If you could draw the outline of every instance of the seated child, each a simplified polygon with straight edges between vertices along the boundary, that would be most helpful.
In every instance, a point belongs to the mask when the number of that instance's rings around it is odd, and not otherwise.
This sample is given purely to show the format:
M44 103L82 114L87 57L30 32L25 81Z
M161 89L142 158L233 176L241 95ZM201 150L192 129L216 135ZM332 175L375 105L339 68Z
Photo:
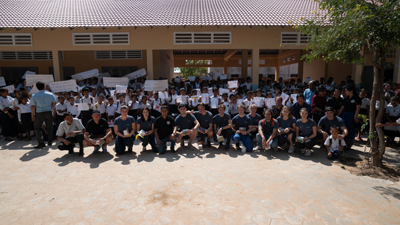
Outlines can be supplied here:
M331 134L326 140L324 144L326 146L328 153L327 157L328 157L329 160L333 160L338 158L344 153L343 150L343 146L346 146L346 144L344 140L342 139L341 141L338 137L339 131L339 127L337 126L331 126L330 133L331 131Z

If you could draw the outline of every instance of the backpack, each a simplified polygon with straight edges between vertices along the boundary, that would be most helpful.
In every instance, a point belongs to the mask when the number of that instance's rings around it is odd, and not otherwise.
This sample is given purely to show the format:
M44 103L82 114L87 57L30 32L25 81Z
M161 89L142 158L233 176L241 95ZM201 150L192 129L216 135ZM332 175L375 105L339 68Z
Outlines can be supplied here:
M333 141L332 139L334 139L330 136L329 138L328 136L329 142L329 147L330 149ZM341 139L339 139L338 141L340 148L341 146ZM344 156L345 150L344 152L344 148L343 151L342 155Z
M273 119L272 117L272 127L274 127L275 121L274 117ZM263 119L262 122L262 127L264 127L265 123L265 119Z

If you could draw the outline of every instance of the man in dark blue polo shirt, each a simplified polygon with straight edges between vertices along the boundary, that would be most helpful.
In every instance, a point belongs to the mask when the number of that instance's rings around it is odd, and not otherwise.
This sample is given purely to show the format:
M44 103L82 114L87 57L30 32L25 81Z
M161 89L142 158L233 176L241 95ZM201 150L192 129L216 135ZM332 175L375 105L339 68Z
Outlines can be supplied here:
M188 147L193 150L195 149L193 145L192 144L197 135L200 124L197 119L193 115L189 113L188 115L187 110L187 108L185 104L181 104L177 107L180 113L175 120L175 125L173 134L177 137L176 143L181 143L181 147L184 147L184 143L183 139L189 139Z
M197 137L198 137L198 141L199 149L202 149L205 138L207 135L207 146L211 148L211 140L213 136L212 125L213 121L213 117L211 112L205 110L205 104L201 102L197 105L198 107L198 111L195 111L194 114L200 124L200 126Z

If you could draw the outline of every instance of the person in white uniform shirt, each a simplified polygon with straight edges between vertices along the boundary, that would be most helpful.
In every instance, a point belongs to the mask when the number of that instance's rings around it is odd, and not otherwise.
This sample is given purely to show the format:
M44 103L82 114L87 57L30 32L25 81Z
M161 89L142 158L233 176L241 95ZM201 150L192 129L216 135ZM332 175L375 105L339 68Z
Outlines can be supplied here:
M159 118L157 117L161 116L161 107L164 103L163 99L160 99L159 96L158 92L155 92L154 94L154 98L151 103L153 111L152 109L151 111L151 115L155 118Z
M107 120L106 111L106 103L104 101L105 98L103 94L100 94L98 97L98 101L94 106L94 110L98 110L100 112L101 118L103 118Z
M67 107L67 112L70 112L73 117L75 118L79 117L80 113L80 111L78 109L76 104L75 103L75 98L71 96L67 99L68 101L69 102L65 103Z
M125 100L125 96L121 94L120 94L118 98L119 99L115 101L116 109L116 113L115 117L119 117L121 114L120 109L121 111L121 106L126 105L127 105L127 102Z
M112 97L109 97L108 100L108 104L106 108L107 121L110 123L113 123L115 119L116 111L117 106L114 103L114 101Z
M3 136L5 141L12 141L11 137L10 139L9 137L17 134L17 130L15 124L15 119L16 119L13 114L12 104L13 100L13 98L8 95L8 90L3 88L1 89L0 90L0 103L1 117L1 121L2 127L6 127L9 129L2 129Z
M128 102L129 112L128 114L134 118L135 120L137 119L138 111L140 107L139 101L137 100L137 96L135 93L131 95L131 100Z
M22 103L18 105L18 119L19 123L22 127L22 131L25 132L26 132L26 137L25 141L27 141L31 140L30 131L34 130L33 129L33 122L31 119L31 107L30 103L28 99L28 96L21 97L21 99Z
M247 77L246 82L245 81L244 85L246 88L246 89L250 91L251 89L252 91L252 82L250 77Z
M55 105L57 117L56 122L56 126L57 128L59 124L64 121L63 113L67 111L67 104L65 102L65 98L62 96L58 97L58 99L59 102Z
M87 88L85 88L81 91L83 92L83 96L84 97L80 98L79 103L84 103L88 104L89 108L89 110L81 111L80 116L81 116L82 124L85 126L90 119L91 119L91 115L93 110L93 108L95 101L93 97L91 96L89 96L89 89Z

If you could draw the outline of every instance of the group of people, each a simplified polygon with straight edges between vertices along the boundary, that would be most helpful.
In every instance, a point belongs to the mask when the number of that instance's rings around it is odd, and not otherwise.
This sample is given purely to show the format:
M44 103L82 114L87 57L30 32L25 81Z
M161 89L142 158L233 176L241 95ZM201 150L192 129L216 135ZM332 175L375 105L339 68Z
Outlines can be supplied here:
M51 93L47 86L41 82L35 83L39 93L29 95L29 87L24 86L10 94L6 89L1 89L0 105L4 140L9 141L13 135L22 138L25 132L27 141L31 139L30 131L34 130L39 144L34 148L43 148L45 140L51 145L55 134L60 142L58 148L73 153L75 143L79 144L79 154L83 155L84 146L94 146L94 154L101 150L107 153L107 146L115 139L115 150L118 155L131 151L135 140L140 138L144 151L149 143L153 151L163 155L166 151L167 142L170 142L170 151L175 152L175 144L180 144L182 148L187 139L189 149L195 149L193 144L197 138L198 148L210 147L213 141L228 150L232 142L243 152L252 152L255 144L256 149L287 149L290 154L297 149L307 156L311 155L313 147L319 143L326 146L328 158L334 159L342 155L345 149L350 149L356 137L360 140L361 126L368 114L369 102L366 91L362 89L358 92L357 87L349 77L338 86L330 77L326 83L324 79L305 82L298 80L271 82L261 82L259 89L252 91L251 78L239 79L235 88L228 87L227 80L202 81L197 77L194 82L172 79L168 90L161 92L143 91L144 79L140 78L136 81L130 81L126 93L121 94L106 87L96 78L76 83L84 89L62 93ZM397 94L389 92L390 87L385 88L390 104L385 103L387 123L395 126L400 115L400 107L397 103ZM390 137L398 135L398 131L393 130ZM267 99L273 99L273 106L267 103ZM88 107L77 107L77 103L88 105ZM377 126L389 126L383 123ZM379 109L379 101L375 107Z

